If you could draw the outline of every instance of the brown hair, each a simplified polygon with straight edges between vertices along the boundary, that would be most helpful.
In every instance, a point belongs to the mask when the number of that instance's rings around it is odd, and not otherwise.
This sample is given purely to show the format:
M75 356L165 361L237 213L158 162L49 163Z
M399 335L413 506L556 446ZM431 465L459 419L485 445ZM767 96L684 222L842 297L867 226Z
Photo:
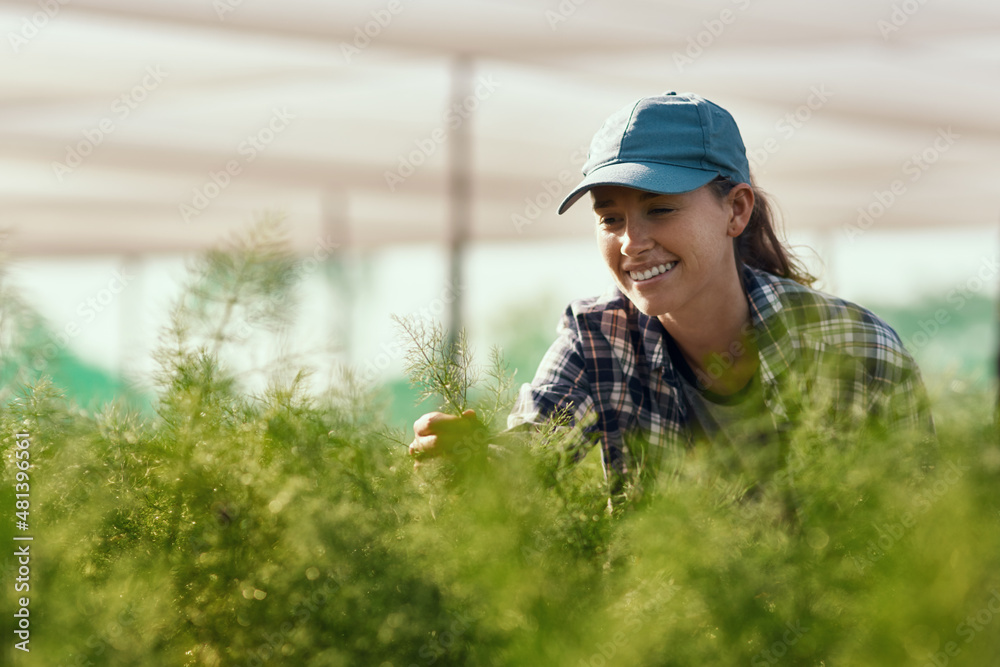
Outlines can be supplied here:
M817 279L808 273L797 258L783 245L776 232L775 217L772 205L767 195L751 182L754 195L754 206L748 223L742 234L734 240L737 262L782 277L791 279L809 287ZM716 196L721 200L738 184L722 176L718 176L708 184Z

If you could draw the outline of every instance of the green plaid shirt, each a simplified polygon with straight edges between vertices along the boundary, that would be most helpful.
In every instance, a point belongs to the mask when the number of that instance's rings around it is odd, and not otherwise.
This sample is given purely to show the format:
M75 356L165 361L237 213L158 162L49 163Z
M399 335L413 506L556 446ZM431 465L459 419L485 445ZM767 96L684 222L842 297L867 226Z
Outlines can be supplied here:
M747 332L757 345L762 396L778 433L812 416L841 427L878 423L891 428L912 428L934 431L929 405L918 368L894 330L867 309L765 272L744 266L743 279L752 321ZM666 348L666 331L658 320L642 313L616 288L602 297L573 301L564 313L557 339L546 354L532 382L523 386L507 424L511 428L541 423L556 410L566 410L577 423L587 423L588 441L600 440L606 474L628 475L635 467L635 455L629 451L627 436L639 434L644 442L663 447L692 444L694 436L694 416L683 396L681 377Z

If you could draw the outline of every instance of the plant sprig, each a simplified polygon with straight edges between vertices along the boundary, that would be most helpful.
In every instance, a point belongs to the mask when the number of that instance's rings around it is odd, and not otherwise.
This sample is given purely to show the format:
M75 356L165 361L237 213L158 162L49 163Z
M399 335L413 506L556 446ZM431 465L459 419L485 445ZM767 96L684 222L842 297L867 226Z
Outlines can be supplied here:
M412 385L419 389L421 401L436 396L443 400L442 410L459 415L469 407L469 390L478 382L478 370L474 365L471 350L464 329L451 339L442 325L436 322L430 322L413 317L394 316L393 320L407 339L407 352L404 360L406 373Z

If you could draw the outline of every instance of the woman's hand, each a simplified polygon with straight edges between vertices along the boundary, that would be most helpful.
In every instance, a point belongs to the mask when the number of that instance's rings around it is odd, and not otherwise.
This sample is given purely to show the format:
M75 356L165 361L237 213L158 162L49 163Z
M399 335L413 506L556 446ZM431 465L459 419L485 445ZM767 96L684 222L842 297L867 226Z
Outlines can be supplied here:
M415 468L420 466L422 460L447 456L454 456L462 450L467 456L476 445L486 446L486 442L479 443L476 439L484 439L486 430L477 418L474 410L464 410L461 416L450 415L439 412L427 413L414 422L414 439L409 446L409 455L415 459Z

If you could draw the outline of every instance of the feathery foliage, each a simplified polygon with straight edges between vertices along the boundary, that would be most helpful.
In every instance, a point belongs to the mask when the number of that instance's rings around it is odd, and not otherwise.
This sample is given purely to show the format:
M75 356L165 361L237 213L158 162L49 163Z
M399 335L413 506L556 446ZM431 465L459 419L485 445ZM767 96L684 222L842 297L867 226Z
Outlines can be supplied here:
M4 664L134 666L257 665L406 667L432 665L870 665L990 665L1000 650L1000 450L989 398L980 394L942 395L936 401L940 445L933 456L905 433L840 434L811 423L789 436L797 522L788 522L784 486L757 479L761 492L747 499L744 480L718 452L696 448L665 459L642 499L612 514L593 457L574 464L578 432L554 422L449 485L412 468L404 450L382 437L383 417L350 378L322 393L310 390L308 371L274 372L265 391L250 393L226 359L244 339L240 322L253 327L286 322L295 273L284 245L271 232L255 231L249 240L199 263L161 344L157 412L150 416L116 403L94 414L72 407L49 381L24 383L8 372L0 421L0 502L13 514L17 432L30 436L31 589L26 594L13 591L14 558L3 555ZM495 431L511 388L500 355L494 350L487 371L477 371L465 339L453 350L439 326L409 322L412 377L452 413L474 406ZM31 653L15 650L10 611L20 596L30 595ZM4 369L26 355L17 327L4 329ZM12 516L0 523L0 541L10 546L16 531Z

